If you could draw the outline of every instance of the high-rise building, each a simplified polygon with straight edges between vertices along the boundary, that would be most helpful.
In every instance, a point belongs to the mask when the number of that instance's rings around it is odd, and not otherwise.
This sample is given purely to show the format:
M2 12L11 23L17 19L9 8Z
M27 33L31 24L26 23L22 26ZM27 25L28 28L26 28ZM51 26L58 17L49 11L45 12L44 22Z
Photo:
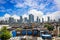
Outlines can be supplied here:
M48 17L48 22L50 22L50 17Z
M44 23L44 18L42 18L42 23Z
M24 22L23 21L23 19L21 15L20 17L20 23Z
M27 23L28 21L26 16L24 19L24 23Z
M30 14L29 17L29 23L33 23L34 21L34 15Z
M37 22L36 20L37 24L39 22L39 18L37 16Z
M39 23L40 23L40 20L38 16L36 22Z
M54 22L56 22L55 18L53 21Z
M60 19L58 19L59 21L60 23Z
M39 18L39 22L40 24L40 20Z
M20 19L19 20L18 18L17 23L20 23Z
M10 17L9 18L9 23L14 23L15 22L14 18Z

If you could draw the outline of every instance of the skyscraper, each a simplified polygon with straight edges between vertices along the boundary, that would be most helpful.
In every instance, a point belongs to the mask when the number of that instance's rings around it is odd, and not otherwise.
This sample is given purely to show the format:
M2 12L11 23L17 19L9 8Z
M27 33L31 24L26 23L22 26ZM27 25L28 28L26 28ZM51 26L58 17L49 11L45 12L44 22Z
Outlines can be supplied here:
M10 17L9 18L9 23L14 23L15 22L14 18Z
M42 23L44 23L44 18L42 18Z
M29 23L33 23L34 21L34 15L30 14L29 17Z
M20 23L24 22L23 21L23 19L21 15L20 17Z
M26 16L24 19L24 23L27 23L28 21Z
M37 22L36 20L37 24L39 22L39 18L37 16Z
M48 22L50 22L50 17L48 17Z
M40 20L38 16L36 22L39 23L40 23Z
M40 24L40 20L39 18L39 22Z
M58 19L59 21L60 23L60 19Z

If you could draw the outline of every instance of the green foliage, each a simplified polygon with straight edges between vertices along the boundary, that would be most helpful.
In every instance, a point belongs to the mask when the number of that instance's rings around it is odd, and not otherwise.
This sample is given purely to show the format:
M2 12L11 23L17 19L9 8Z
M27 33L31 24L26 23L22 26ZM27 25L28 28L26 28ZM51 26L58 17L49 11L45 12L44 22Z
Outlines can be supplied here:
M60 33L58 36L60 37Z
M49 24L45 24L44 27L46 27L49 31L53 31L54 27L53 26Z
M8 40L11 36L11 35L10 31L8 31L6 26L4 26L1 30L0 38L3 40Z
M0 39L1 37L1 31L0 33Z
M51 26L49 24L45 24L44 27L46 27Z
M7 27L5 26L4 25L1 29L2 33L3 32L7 31Z

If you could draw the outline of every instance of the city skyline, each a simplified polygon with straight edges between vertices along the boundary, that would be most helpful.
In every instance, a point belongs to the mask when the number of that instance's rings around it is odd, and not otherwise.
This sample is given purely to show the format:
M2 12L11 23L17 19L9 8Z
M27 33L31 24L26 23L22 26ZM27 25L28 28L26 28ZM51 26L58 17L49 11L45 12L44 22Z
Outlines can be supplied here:
M60 22L60 19L54 20L56 19L52 20L48 15L47 20L46 22L44 19L45 18L39 18L38 15L35 21L34 19L34 15L33 14L29 14L29 17L28 15L29 18L25 17L24 19L23 16L18 17L21 19L14 19L13 17L9 17L9 18L5 20L1 20L0 22L3 23L7 23L5 24L10 23L43 23L50 22L48 23L53 22Z
M14 20L18 20L21 19L22 22L22 19L23 19L23 21L26 20L30 19L30 22L31 22L31 20L34 20L32 21L33 22L33 21L37 21L38 20L38 21L41 21L41 22L44 21L47 22L47 21L50 22L50 21L54 21L55 20L55 21L59 21L60 18L56 19L53 18L52 20L51 16L47 16L45 15L44 17L39 17L39 16L36 16L36 17L33 14L29 14L28 16L25 15L25 17L24 16L17 16L17 15L13 15L13 16L10 15L8 14L6 14L4 17L0 17L0 18L2 18L2 19L0 19L1 22L2 20L9 20L10 17L12 17ZM30 17L32 15L32 17ZM54 16L52 15L52 16ZM30 15L30 16L29 15ZM8 16L8 17L7 17Z
M34 16L34 20L36 20L37 16L40 18L44 18L45 22L46 21L48 16L53 20L56 19L56 20L60 18L60 0L28 0L30 1L26 0L0 0L0 20L4 19L4 20L9 18L11 16L15 18L13 19L19 19L19 16L23 16L24 17L22 18L27 17L27 19L29 14L33 14Z

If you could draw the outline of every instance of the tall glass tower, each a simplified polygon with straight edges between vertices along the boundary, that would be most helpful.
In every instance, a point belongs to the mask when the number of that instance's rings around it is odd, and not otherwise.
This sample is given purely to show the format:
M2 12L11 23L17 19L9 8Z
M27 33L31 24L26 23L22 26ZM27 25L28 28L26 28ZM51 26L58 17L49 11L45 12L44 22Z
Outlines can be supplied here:
M39 23L40 23L40 20L38 16L36 22Z
M9 23L14 23L15 22L14 18L10 17L9 18Z
M28 21L27 17L24 18L24 23L27 23Z
M34 21L34 15L30 14L29 17L29 23L33 23Z
M24 22L23 21L23 19L21 15L20 17L20 23Z
M50 17L48 17L48 22L50 22Z
M44 18L42 18L42 23L44 23Z

